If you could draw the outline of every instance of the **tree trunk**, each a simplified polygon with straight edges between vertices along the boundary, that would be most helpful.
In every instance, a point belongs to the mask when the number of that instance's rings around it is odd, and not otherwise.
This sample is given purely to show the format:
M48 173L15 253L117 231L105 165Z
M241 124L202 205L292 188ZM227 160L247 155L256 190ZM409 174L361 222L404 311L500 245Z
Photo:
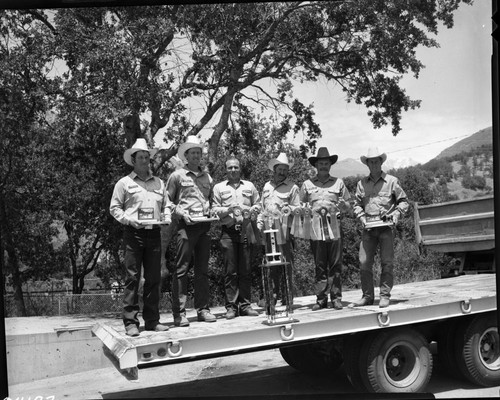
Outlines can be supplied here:
M8 262L9 268L4 270L3 268L4 258L3 247L0 255L2 258L2 272L10 269L12 276L12 281L14 292L14 296L16 315L21 316L27 316L22 289L22 279L20 271L20 266L11 232L9 221L7 219L7 215L3 198L0 198L0 225L2 228L0 229L1 237L3 240L8 257Z

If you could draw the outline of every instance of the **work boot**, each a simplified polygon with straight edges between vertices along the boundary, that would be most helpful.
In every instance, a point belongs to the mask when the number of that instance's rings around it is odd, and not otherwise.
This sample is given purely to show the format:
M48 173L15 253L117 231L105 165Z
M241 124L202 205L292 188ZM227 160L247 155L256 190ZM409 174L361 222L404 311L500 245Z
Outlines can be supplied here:
M385 308L389 306L390 302L390 301L388 297L381 297L379 303L379 308Z
M337 298L332 301L332 305L334 309L339 310L343 309L343 306L341 300Z
M251 307L250 306L240 310L240 316L258 316L259 314L258 312Z
M228 309L227 310L226 315L226 319L234 319L237 315L236 316L236 311L234 309L230 308Z
M178 327L186 327L190 325L189 321L183 313L182 315L180 315L174 316L174 325Z
M211 314L209 310L200 310L197 315L198 321L203 322L216 322L216 317L212 314Z
M327 302L318 302L312 307L312 311L316 311L322 309L327 308Z
M152 327L145 327L145 330L150 331L161 332L168 331L169 329L169 327L165 325L159 323Z
M132 324L125 327L126 331L126 335L133 337L136 337L140 335L140 333L137 326L134 324Z
M351 307L355 307L364 306L373 305L374 300L367 297L363 297L359 300L349 304L348 307L353 308Z

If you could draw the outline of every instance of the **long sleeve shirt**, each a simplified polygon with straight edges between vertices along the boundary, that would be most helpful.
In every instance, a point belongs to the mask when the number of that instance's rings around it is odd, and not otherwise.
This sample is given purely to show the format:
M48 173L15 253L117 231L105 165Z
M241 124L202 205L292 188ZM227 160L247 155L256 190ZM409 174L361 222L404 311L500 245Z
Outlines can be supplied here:
M289 206L295 207L300 206L299 193L299 187L289 180L286 179L278 184L272 181L268 181L263 187L261 203L263 210L265 210L276 205L280 207L287 202Z
M317 203L323 203L332 204L338 207L339 200L344 199L347 203L351 197L342 179L331 176L324 182L320 181L317 176L308 180L303 183L299 192L299 198L302 203L308 203L313 209Z
M146 180L142 180L135 172L131 172L130 174L120 179L115 185L110 204L110 213L117 221L124 225L129 225L131 220L160 220L161 212L168 218L170 215L170 204L164 183L160 178L150 175Z
M238 185L231 185L228 180L226 180L215 185L213 189L213 198L212 209L220 218L222 224L229 227L235 224L235 219L233 213L228 212L228 207L234 205L247 206L245 207L259 206L260 210L260 195L252 182L245 180L240 180Z
M354 212L357 218L365 215L372 216L378 216L384 213L389 213L396 210L402 215L407 211L409 206L407 197L397 178L382 171L380 178L375 181L370 175L361 179L357 185L354 206Z
M172 173L167 181L166 185L169 198L174 206L174 214L181 218L184 214L195 215L202 214L208 212L210 205L210 199L212 195L213 183L213 179L207 172L203 171L196 173L184 167L177 170Z

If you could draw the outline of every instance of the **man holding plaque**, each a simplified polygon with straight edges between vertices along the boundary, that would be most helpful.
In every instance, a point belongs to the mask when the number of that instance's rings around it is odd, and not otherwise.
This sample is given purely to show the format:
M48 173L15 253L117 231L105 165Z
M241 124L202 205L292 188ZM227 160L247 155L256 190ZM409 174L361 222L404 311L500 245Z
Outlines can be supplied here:
M257 216L260 211L260 197L254 185L249 181L241 179L240 161L235 158L231 158L226 161L226 169L227 179L215 185L213 191L213 212L218 215L222 225L222 232L220 242L224 259L225 279L224 277L226 318L231 320L237 316L259 316L258 312L251 307L251 254L252 246L257 244L260 238L256 223Z
M349 210L350 195L342 179L330 175L330 168L338 159L338 155L330 155L327 147L320 147L316 156L309 157L309 163L317 169L317 174L303 183L300 190L300 201L312 210L312 218L310 240L311 249L315 262L315 289L317 300L312 309L315 311L327 307L329 294L334 309L342 309L341 275L342 269L342 236L340 226L340 212Z
M120 179L115 185L110 204L110 213L119 222L124 225L124 234L125 256L124 263L127 275L123 296L123 319L127 336L139 336L139 321L137 316L139 311L138 292L142 267L144 270L143 303L144 303L142 315L145 322L145 329L152 331L167 331L168 327L159 323L159 312L161 265L161 232L159 224L171 222L169 203L165 185L161 179L153 176L150 167L150 158L157 152L153 149L149 149L145 139L139 137L132 147L124 152L124 159L126 163L134 168L130 174Z
M262 212L259 216L259 228L263 230L267 221L272 220L275 229L278 229L277 242L279 250L284 258L285 262L289 263L286 269L287 276L290 283L292 282L294 237L290 234L293 218L292 213L296 207L300 207L299 194L299 187L288 179L289 170L294 166L285 153L280 153L277 158L271 159L268 163L268 167L273 173L273 178L264 185L261 198ZM280 285L280 270L272 268L272 278L275 291L274 295L277 299L279 288L284 285ZM293 299L282 298L282 304L287 305L289 300L291 306ZM282 295L286 292L281 288Z
M167 182L167 189L170 199L174 205L173 212L174 217L178 219L178 225L176 253L176 264L172 279L172 309L175 326L185 327L190 325L186 315L186 306L188 291L188 272L194 257L194 305L197 311L197 321L216 322L215 316L209 312L209 290L208 267L210 244L210 238L208 234L211 224L210 211L210 199L212 194L213 180L209 174L200 167L202 156L202 144L196 136L188 136L185 143L180 144L177 155L186 165L178 169L171 174Z
M376 148L370 148L366 155L360 157L361 162L369 167L370 174L359 181L356 188L354 212L363 225L363 233L359 252L361 285L362 289L362 298L350 305L351 307L369 305L374 304L373 263L377 248L380 248L381 269L380 284L380 295L379 308L389 307L390 295L393 285L394 234L392 228L396 225L401 216L408 210L408 204L407 197L397 178L382 171L382 165L386 160L387 156Z

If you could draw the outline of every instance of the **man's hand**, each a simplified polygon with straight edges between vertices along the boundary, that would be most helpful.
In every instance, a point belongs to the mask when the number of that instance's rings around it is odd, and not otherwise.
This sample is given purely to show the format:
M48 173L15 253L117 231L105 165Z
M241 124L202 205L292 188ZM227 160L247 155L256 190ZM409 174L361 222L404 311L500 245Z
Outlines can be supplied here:
M135 228L136 229L140 229L144 227L144 225L140 222L138 220L134 220L132 219L130 220L129 221L129 225Z
M184 213L183 216L183 218L186 224L189 225L193 225L194 223L189 214L188 213Z
M395 211L389 216L391 217L394 224L395 225L397 224L400 218L400 213L399 211Z
M361 222L363 227L365 227L367 222L366 218L365 216L361 216L359 219Z

